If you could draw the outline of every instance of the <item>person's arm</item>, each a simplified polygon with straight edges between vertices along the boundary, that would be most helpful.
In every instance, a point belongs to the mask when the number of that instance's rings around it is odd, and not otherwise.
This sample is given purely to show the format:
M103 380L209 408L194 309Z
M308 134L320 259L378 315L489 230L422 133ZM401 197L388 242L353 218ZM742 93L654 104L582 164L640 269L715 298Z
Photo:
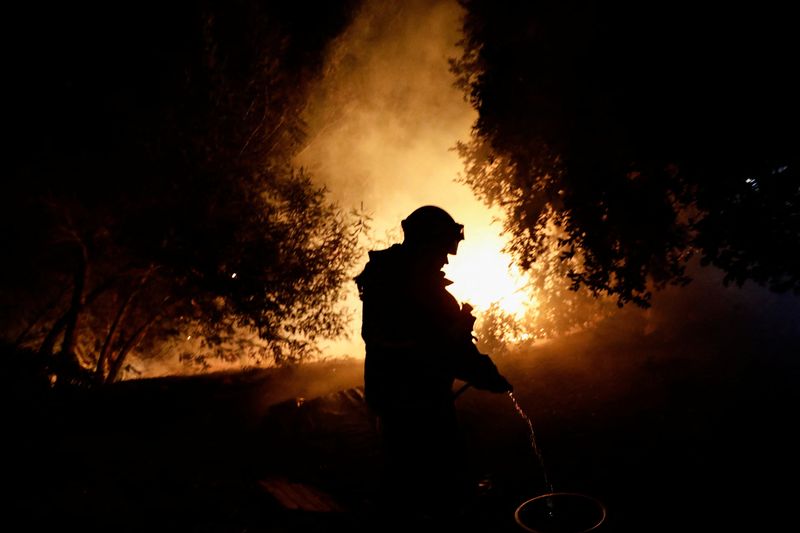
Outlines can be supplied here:
M475 319L471 312L472 308L466 303L460 310L458 319L455 325L454 340L452 351L452 363L455 377L470 384L476 388L499 393L512 391L513 387L500 373L496 366L489 356L480 352L477 347L472 332Z

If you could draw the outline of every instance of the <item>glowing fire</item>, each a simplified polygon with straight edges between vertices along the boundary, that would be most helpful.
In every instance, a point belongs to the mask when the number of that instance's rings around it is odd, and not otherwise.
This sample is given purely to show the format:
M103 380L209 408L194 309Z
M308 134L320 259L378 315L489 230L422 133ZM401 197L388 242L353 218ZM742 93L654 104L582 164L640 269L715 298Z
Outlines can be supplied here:
M458 255L450 257L450 262L444 269L448 278L454 282L448 289L458 299L463 302L468 302L479 311L487 309L492 303L497 303L500 309L518 318L523 316L527 307L531 304L530 297L525 290L525 278L511 264L511 258L502 252L503 242L499 236L492 235L488 232L472 238L467 233L467 239L459 245Z

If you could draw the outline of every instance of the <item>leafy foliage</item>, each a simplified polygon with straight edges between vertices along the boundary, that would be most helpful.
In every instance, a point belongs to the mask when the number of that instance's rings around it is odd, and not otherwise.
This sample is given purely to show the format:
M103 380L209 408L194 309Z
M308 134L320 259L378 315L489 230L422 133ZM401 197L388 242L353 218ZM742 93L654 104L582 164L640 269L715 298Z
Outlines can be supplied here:
M526 269L557 248L573 288L614 296L620 305L630 301L646 307L654 290L670 283L686 284L685 266L693 253L728 273L726 281L741 284L749 279L777 290L800 290L800 261L792 251L800 248L800 184L796 156L796 137L787 130L798 123L797 82L791 73L792 51L799 45L786 8L769 3L753 8L727 6L724 10L682 2L657 7L649 3L550 2L465 0L463 55L451 64L460 85L479 114L470 140L457 146L467 168L464 179L487 203L499 205L506 211L510 250Z
M192 338L202 340L188 360L207 364L207 357L230 357L229 349L240 348L264 361L294 360L313 353L316 339L340 336L349 317L339 303L358 243L357 220L334 205L304 171L291 168L291 159L305 139L301 116L306 88L320 69L324 45L346 25L352 6L346 2L321 8L326 16L312 21L292 2L262 4L245 0L225 3L177 4L146 3L103 8L70 6L41 18L30 12L18 13L17 40L28 47L15 67L14 99L20 104L11 118L15 152L10 161L11 185L2 205L3 245L12 258L2 266L4 336L23 344L35 343L43 354L59 353L64 365L91 368L97 381L117 380L132 349L153 357Z

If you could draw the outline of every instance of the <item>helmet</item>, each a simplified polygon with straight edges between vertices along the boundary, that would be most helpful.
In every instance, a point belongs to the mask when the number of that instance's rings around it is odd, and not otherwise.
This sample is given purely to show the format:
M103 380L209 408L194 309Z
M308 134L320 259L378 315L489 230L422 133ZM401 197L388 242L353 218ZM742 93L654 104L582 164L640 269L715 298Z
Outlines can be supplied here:
M405 219L401 223L406 243L416 246L427 247L440 247L450 254L455 254L459 242L464 239L464 226L458 223L444 210L436 206L429 205L418 208Z

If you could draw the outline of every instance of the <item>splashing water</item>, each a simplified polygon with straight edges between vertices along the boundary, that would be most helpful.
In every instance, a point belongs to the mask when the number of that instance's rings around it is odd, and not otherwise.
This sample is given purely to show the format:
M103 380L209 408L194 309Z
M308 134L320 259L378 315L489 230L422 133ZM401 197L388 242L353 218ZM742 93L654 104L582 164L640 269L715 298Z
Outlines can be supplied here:
M529 416L524 411L513 394L512 392L508 392L508 396L512 401L517 412L523 419L527 423L529 430L531 447L535 453L540 465L543 475L545 484L549 493L555 492L554 491L552 483L549 481L542 454L537 444L532 422Z

